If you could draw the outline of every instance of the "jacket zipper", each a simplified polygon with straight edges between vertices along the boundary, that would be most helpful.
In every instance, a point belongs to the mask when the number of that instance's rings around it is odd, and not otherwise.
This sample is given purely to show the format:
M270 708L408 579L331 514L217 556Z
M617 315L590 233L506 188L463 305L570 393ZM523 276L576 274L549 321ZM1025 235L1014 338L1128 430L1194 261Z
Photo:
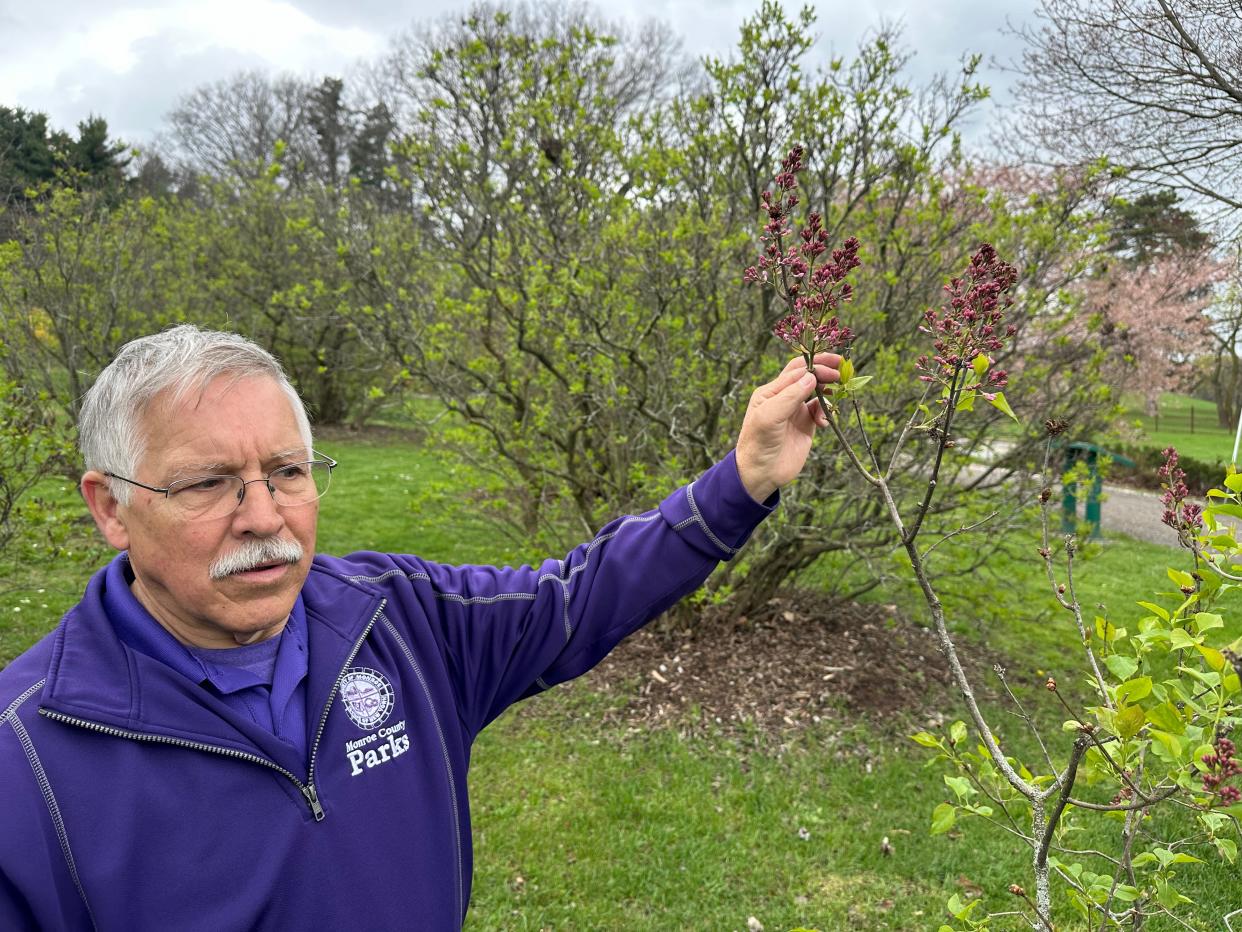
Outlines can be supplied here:
M314 784L316 756L331 707L345 674L386 605L386 599L383 599L355 643L339 672L323 708L311 748L307 783L303 783L296 775L272 761L258 755L230 748L149 733L126 730L42 708L38 712L48 718L111 736L143 742L158 743L216 754L257 764L278 772L296 786L306 801L316 822L322 822L326 816Z
M450 755L431 692L415 656L404 638L391 621L385 618L385 623L391 633L395 638L417 678L424 693L438 737L447 778L453 822L456 860L456 889L458 913L463 914L462 863L460 828L456 783Z

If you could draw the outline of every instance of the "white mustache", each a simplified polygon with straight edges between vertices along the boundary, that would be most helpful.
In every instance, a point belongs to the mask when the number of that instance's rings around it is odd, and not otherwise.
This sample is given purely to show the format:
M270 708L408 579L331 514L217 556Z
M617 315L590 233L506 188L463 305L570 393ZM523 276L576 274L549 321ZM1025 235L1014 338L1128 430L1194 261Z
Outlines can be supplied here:
M277 562L293 564L301 561L304 552L302 547L297 541L275 537L250 540L235 550L218 558L209 565L209 574L211 579L220 580L236 573L252 570L262 565Z

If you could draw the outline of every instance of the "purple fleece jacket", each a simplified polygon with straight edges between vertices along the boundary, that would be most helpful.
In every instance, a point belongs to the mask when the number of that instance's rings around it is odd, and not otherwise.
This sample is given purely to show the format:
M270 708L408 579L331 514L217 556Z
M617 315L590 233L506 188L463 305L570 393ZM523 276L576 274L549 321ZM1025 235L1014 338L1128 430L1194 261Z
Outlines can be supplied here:
M619 641L701 584L718 562L730 558L770 509L747 496L731 455L648 513L617 519L565 558L518 569L434 564L413 556L360 552L345 558L317 557L304 587L310 659L307 699L309 766L287 745L179 673L120 642L102 609L103 570L93 577L82 600L51 634L0 673L0 929L205 930L302 929L458 929L468 908L472 863L466 776L473 737L511 703L589 670Z

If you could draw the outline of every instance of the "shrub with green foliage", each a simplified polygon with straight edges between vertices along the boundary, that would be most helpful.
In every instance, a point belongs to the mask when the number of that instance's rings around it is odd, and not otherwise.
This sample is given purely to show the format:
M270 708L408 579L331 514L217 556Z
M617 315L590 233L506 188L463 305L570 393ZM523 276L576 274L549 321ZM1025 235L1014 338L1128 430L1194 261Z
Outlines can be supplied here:
M999 364L1026 371L1013 406L1047 413L1074 409L1085 430L1109 400L1096 375L1099 359L1066 329L1073 312L1056 297L1100 233L1091 208L1092 178L1051 179L1039 192L1008 190L972 170L957 147L957 126L983 96L970 64L961 79L914 89L901 77L905 59L888 32L865 44L854 61L809 67L811 11L791 19L773 2L745 23L735 58L707 61L704 82L661 101L662 60L648 61L634 43L609 38L579 21L538 21L502 13L477 13L427 40L407 66L414 125L397 151L411 197L422 213L421 230L381 241L352 251L391 357L456 415L461 429L444 434L461 454L498 476L494 514L547 549L560 549L620 510L643 509L726 451L756 376L780 364L765 334L777 316L769 295L744 289L736 269L751 251L771 154L790 137L807 143L807 196L824 205L823 224L830 237L847 227L865 244L853 363L874 378L866 428L884 435L917 394L903 377L925 308L938 301L942 280L963 258L961 243L987 238L1018 259L1024 287L1013 320L1020 334ZM742 614L763 605L777 588L828 553L855 567L883 560L889 545L844 460L824 450L749 551L743 566L715 582ZM970 424L959 438L959 453L980 447L998 426L997 413ZM959 524L961 499L951 492L939 500L929 522ZM945 470L949 489L970 465L968 456L953 456ZM924 446L909 449L911 472L932 453ZM974 484L1000 489L1001 470L993 470ZM1032 438L1018 438L1032 460Z
M77 456L65 418L50 404L47 397L0 377L0 556L8 552L44 558L57 553L60 545L69 535L74 519L64 510L37 494L39 484L72 471Z

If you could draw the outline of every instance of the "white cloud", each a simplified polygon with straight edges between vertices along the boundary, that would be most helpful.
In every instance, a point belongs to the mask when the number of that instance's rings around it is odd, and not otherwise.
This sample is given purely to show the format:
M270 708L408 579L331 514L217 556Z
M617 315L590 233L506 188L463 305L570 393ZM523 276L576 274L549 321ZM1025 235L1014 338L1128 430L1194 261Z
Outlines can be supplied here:
M164 5L95 11L85 7L66 21L81 23L52 31L28 12L12 18L14 37L0 61L0 103L49 112L56 126L70 126L91 112L111 116L101 105L116 85L129 85L128 76L145 71L150 59L165 62L165 73L144 76L154 82L128 90L160 100L159 113L169 109L177 97L204 79L200 66L193 85L185 85L176 64L179 57L200 62L205 57L218 59L222 68L210 78L223 78L240 66L320 74L343 69L360 58L376 55L386 46L382 35L354 26L324 25L289 3L272 0L181 0Z
M46 111L55 127L69 128L92 112L105 117L116 134L136 143L155 134L177 99L203 83L220 80L243 68L296 73L306 76L347 75L353 63L383 54L390 36L417 22L429 22L464 10L473 0L197 0L59 0L54 4L17 0L0 0L0 24L5 52L0 58L0 104ZM936 71L952 70L967 50L1009 58L1017 43L999 33L1006 14L1025 19L1034 0L872 0L825 0L819 3L817 59L853 53L860 39L884 20L902 20L904 41L915 53L911 75L920 82ZM736 45L741 21L756 14L760 0L686 0L671 5L659 0L595 0L601 17L635 24L652 17L667 21L691 55L728 55ZM1009 82L992 70L985 75L1001 90ZM788 1L785 8L794 16L797 4Z

